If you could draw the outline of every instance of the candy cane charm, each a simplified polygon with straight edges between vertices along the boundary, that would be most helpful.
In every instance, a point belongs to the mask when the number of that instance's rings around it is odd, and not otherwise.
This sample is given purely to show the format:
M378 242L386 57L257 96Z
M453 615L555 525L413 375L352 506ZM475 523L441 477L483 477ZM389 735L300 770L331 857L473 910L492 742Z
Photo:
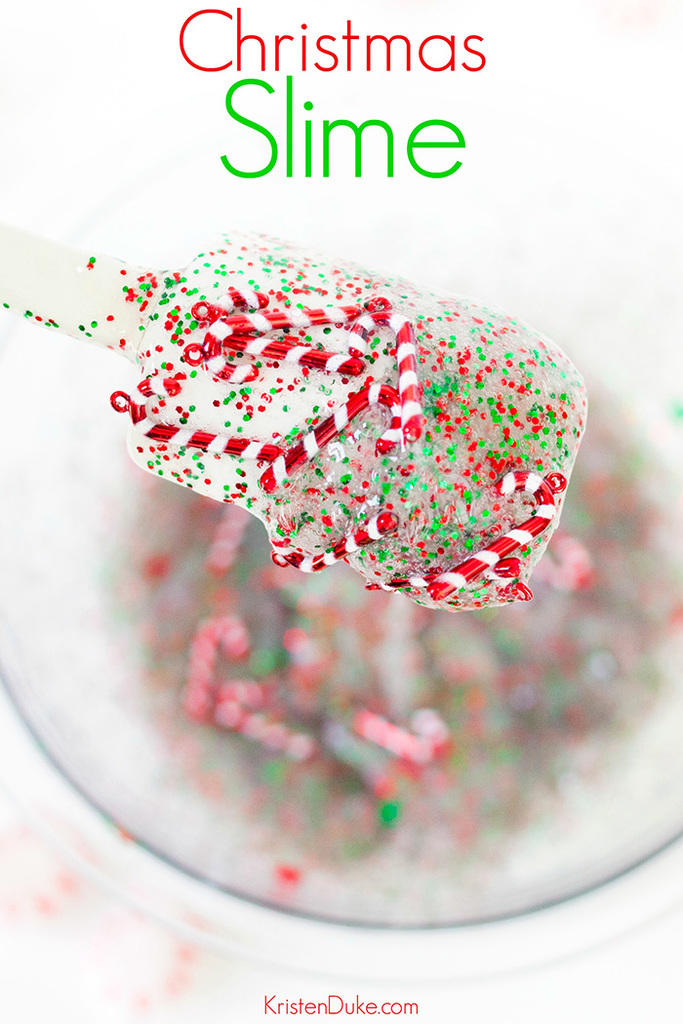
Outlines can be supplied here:
M231 332L227 322L214 324L204 343L209 346L215 341L222 343L224 350L260 357L308 367L328 373L336 373L349 376L359 376L367 369L361 359L313 347L309 345L300 345L293 341L260 337L255 338Z
M357 318L364 311L357 306L344 306L312 309L308 308L300 309L292 308L279 312L252 313L238 314L221 318L222 327L221 332L224 338L230 335L261 335L295 328L299 329L317 325L343 325ZM207 303L199 303L193 307L193 315L200 311L200 307L206 307Z
M307 556L293 549L285 550L274 550L271 557L276 564L283 567L288 565L307 573L319 571L332 565L363 547L379 539L386 534L395 531L398 526L398 517L391 512L382 512L370 520L366 527L349 533L323 554L312 556Z
M239 733L259 743L269 750L282 753L294 760L300 762L310 759L318 751L318 745L313 737L308 734L292 730L275 716L263 711L251 711L232 695L227 696L227 690L216 703L213 720L216 725Z
M227 293L212 302L200 301L193 306L191 312L193 317L200 323L212 323L231 314L237 308L252 310L264 309L269 303L269 297L261 292L256 292L243 285L239 287L229 287Z
M395 756L421 766L431 762L446 746L445 739L441 736L437 738L416 734L398 726L384 718L364 708L354 716L352 728L355 733L385 749Z
M228 362L223 353L223 348L219 340L208 332L203 343L194 342L186 346L183 351L183 361L193 367L202 365L215 379L236 384L243 384L256 380L259 376L258 367L248 364L241 365Z
M421 402L421 389L417 372L417 348L413 327L404 317L392 316L388 324L396 334L397 346L397 357L399 377L398 386L401 403L401 423L404 441L409 442L416 441L421 435L425 419L423 414Z
M242 620L235 616L225 616L211 619L201 623L194 636L190 652L187 681L184 702L185 709L190 717L202 721L210 714L215 702L216 685L214 681L214 671L220 647L228 656L236 660L241 660L248 654L250 645L248 633Z
M397 405L398 395L391 386L373 384L350 396L347 402L317 427L304 436L302 440L274 460L262 476L260 482L264 492L271 494L296 469L313 460L324 447L340 434L353 419L368 408L378 405L383 405L390 409L392 416L391 426L381 437L377 443L378 451L387 452L396 442L398 434L400 438L400 410Z
M224 352L235 352L307 367L328 373L338 373L348 376L359 376L366 370L365 365L355 352L346 355L321 349L286 339L270 339L265 336L275 331L319 325L344 324L361 314L362 308L353 306L333 307L326 309L298 309L262 314L258 312L239 315L227 315L236 303L234 294L229 294L214 305L205 301L194 304L192 314L199 322L211 325L202 344L194 341L184 348L183 359L188 365L197 366L203 364L217 379L238 383L255 380L259 375L257 370L238 367L224 361ZM266 306L268 300L259 299L258 293L251 293L251 298L241 294L242 305L250 305L255 309Z
M391 302L377 296L368 305L367 310L355 306L332 307L325 309L291 309L281 312L254 313L226 315L226 309L203 302L197 303L191 310L196 319L211 325L202 345L194 342L186 346L183 359L192 366L210 362L213 373L220 349L287 362L327 372L355 376L361 375L366 367L360 356L365 349L369 332L376 327L388 327L396 337L402 439L407 443L416 441L421 435L424 422L418 373L417 350L414 329L408 319L392 312ZM348 356L285 340L268 339L267 335L276 331L324 324L344 324L357 341L356 347L350 345ZM223 379L230 380L236 372L228 365L222 369Z
M427 591L433 600L442 601L455 591L464 589L476 578L495 566L518 548L524 546L547 529L556 512L554 495L563 491L567 485L566 477L559 473L551 473L545 478L525 471L512 471L501 479L495 487L501 496L509 496L519 490L534 495L537 503L531 518L493 542L459 565L445 573L439 575L427 582Z
M111 394L110 402L115 411L122 413L129 412L133 425L146 437L157 442L187 448L195 448L209 453L226 454L263 462L272 462L282 454L282 448L278 445L242 438L229 438L220 434L204 431L192 431L186 428L159 423L147 416L146 405L133 402L129 395L121 390Z
M368 309L353 323L347 329L359 339L358 349L364 352L367 339L373 327L386 326L395 334L397 347L396 356L399 377L398 384L401 406L401 426L403 439L407 444L420 438L424 422L424 416L421 403L421 388L418 375L417 348L414 330L409 320L403 316L393 313L391 303L385 298L377 297L368 304Z
M134 424L148 438L181 447L195 447L208 452L254 458L273 463L260 479L263 490L271 494L287 477L292 470L310 461L364 409L377 404L387 405L392 411L392 423L377 442L376 453L387 453L398 441L413 442L420 437L424 418L421 405L421 389L417 372L417 351L413 327L406 318L392 313L391 304L384 298L373 298L366 310L357 306L231 314L236 305L265 307L268 302L256 293L231 289L226 296L214 303L202 301L192 307L193 317L210 327L202 342L193 342L185 346L182 358L189 366L204 365L215 379L236 384L254 381L259 376L257 368L232 364L225 359L226 353L258 357L351 377L361 375L367 367L359 355L337 353L285 339L273 339L266 336L275 331L325 324L350 325L351 333L364 344L372 327L389 327L397 338L398 394L391 386L374 384L353 395L330 417L282 455L277 447L153 422L147 416L145 407L126 400L122 392L111 398L116 411L129 410ZM335 561L345 556L344 546L347 542L358 543L347 537L324 556ZM323 565L316 556L315 567L302 553L290 552L291 557L307 567L305 571L315 571ZM175 395L180 388L175 378L171 383Z

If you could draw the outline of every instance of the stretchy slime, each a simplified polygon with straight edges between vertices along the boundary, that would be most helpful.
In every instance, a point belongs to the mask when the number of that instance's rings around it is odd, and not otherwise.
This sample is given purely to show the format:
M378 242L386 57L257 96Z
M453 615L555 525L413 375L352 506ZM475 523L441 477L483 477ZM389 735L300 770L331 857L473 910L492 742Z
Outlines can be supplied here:
M587 398L580 374L557 346L508 315L468 299L448 297L345 263L336 263L267 237L233 234L180 271L155 271L53 245L8 228L0 231L0 302L43 325L121 352L138 365L142 377L132 395L119 390L110 397L113 408L130 416L128 446L134 461L151 472L213 498L245 507L266 525L275 563L313 573L344 559L366 578L367 587L401 591L419 603L455 611L531 598L527 581L557 524L562 500L585 424Z

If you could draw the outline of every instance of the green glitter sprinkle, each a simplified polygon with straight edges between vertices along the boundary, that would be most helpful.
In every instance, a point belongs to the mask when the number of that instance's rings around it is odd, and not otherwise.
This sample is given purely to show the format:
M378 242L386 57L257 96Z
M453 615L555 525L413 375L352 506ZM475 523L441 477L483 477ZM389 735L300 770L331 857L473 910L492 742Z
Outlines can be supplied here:
M380 823L385 827L394 827L399 823L402 812L402 804L397 801L390 801L379 804L378 812Z

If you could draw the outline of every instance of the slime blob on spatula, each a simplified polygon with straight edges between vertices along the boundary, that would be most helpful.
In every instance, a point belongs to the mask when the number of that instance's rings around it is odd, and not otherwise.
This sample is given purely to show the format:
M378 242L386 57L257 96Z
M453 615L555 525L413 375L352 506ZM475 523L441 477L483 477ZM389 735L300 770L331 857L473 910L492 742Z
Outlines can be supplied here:
M128 446L133 460L149 471L215 499L240 505L264 522L277 564L315 573L343 559L364 576L368 587L400 591L422 604L455 611L530 599L528 580L558 521L563 497L586 421L586 394L580 374L558 346L506 314L468 299L446 296L342 262L334 262L268 237L232 234L180 271L155 271L67 249L5 227L0 233L0 302L46 326L121 352L138 365L142 376L133 392L115 391L110 404L129 419Z

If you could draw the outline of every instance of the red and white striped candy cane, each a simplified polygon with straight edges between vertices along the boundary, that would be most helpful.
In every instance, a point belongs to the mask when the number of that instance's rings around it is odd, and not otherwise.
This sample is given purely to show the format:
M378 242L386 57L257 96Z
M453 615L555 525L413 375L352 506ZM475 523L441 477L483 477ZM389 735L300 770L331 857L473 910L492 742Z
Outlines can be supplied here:
M346 403L338 408L335 413L303 437L303 439L275 459L260 479L261 487L268 493L273 493L276 489L293 471L313 460L324 447L341 434L344 429L356 416L373 406L382 405L390 409L393 418L389 430L383 433L377 444L378 451L383 452L389 451L400 437L400 410L397 392L391 386L373 384L350 396Z
M367 342L370 335L377 326L385 326L387 318L391 315L392 307L391 302L384 297L376 296L371 299L364 308L358 308L358 317L348 324L346 330L355 338L355 347L354 351L358 354L364 354L367 350Z
M229 315L237 308L251 310L256 310L264 308L269 304L269 297L261 292L256 292L245 285L229 287L226 293L210 302L205 300L195 303L191 311L192 316L199 322L212 322Z
M363 710L356 713L353 720L353 730L360 736L387 750L395 756L409 761L417 765L424 765L431 761L444 746L443 741L438 744L429 737L415 735L409 731L368 710Z
M498 493L505 497L521 490L535 497L537 504L531 517L454 568L433 578L427 585L427 591L433 600L442 601L456 591L466 588L473 580L505 559L515 550L528 544L547 529L556 513L555 494L563 491L567 485L567 479L560 473L551 473L545 478L526 471L512 471L504 476L496 486Z
M117 391L112 394L110 400L113 408L118 412L129 412L134 425L145 437L160 443L171 444L178 447L195 448L210 453L227 454L263 462L271 462L283 454L283 448L275 444L241 438L228 438L220 434L200 430L195 431L185 428L159 423L147 416L146 406L135 403L125 392Z
M387 299L373 299L365 311L362 307L348 306L234 315L225 314L236 305L267 305L267 298L247 289L230 289L226 297L212 304L205 300L193 306L193 316L212 325L202 343L191 343L184 348L183 359L190 365L205 364L216 379L237 384L257 379L256 367L232 364L224 358L224 349L248 355L259 355L328 372L356 376L364 371L365 365L359 357L335 353L290 341L247 336L297 327L332 323L351 324L355 337L365 339L372 326L388 326L396 335L399 378L398 394L388 385L373 385L350 397L337 412L286 453L278 446L160 423L147 416L145 404L135 402L124 392L115 392L111 397L112 406L119 412L129 411L135 427L152 441L276 463L261 479L262 486L270 494L286 477L289 471L310 460L345 427L350 420L370 404L389 405L393 421L377 443L377 452L386 453L399 441L410 442L419 439L424 419L421 406L415 337L412 326L406 318L392 313ZM179 375L161 381L165 394L175 396L182 390ZM155 395L150 377L138 387L146 399Z
M228 656L236 660L240 660L247 656L250 648L248 632L242 620L235 616L230 615L210 619L200 624L193 638L190 650L187 680L184 699L184 707L189 716L198 720L205 720L214 707L217 686L214 680L215 668L219 649L223 649Z
M292 730L281 721L262 711L250 711L234 698L222 698L216 705L214 713L215 724L239 733L258 742L270 750L283 753L295 761L306 761L317 752L317 743L310 735Z
M421 387L417 371L417 350L415 334L411 323L403 317L394 314L389 321L389 326L396 335L398 372L399 374L398 387L401 405L401 423L404 442L409 443L419 439L425 422L421 401Z
M271 462L282 455L282 447L273 444L242 438L227 438L223 435L205 431L191 431L185 428L175 427L146 420L134 424L150 440L186 448L194 448L210 453L226 454L262 462Z
M521 561L508 557L512 552L541 534L550 524L555 514L555 502L554 495L565 490L568 481L561 473L551 473L545 478L526 471L512 471L495 484L499 494L508 496L517 491L525 491L536 496L537 506L530 519L493 542L446 573L394 578L387 584L369 584L369 589L377 588L391 590L410 586L427 590L434 601L444 600L455 591L463 589L480 575L486 575L490 579L509 579L521 569ZM529 600L532 595L524 583L513 583L508 589L511 597Z
M222 322L228 330L223 336L226 337L230 334L245 335L260 335L295 328L305 328L317 325L343 325L356 318L364 311L360 306L348 306L299 309L291 307L282 311L260 312L237 314L223 318ZM193 308L193 316L199 304Z
M273 339L263 336L255 338L232 332L227 322L219 322L212 327L205 340L206 345L211 346L216 342L221 343L224 350L260 357L277 360L294 365L305 366L328 373L336 373L349 376L360 376L366 369L365 363L359 358L325 350L284 339Z
M186 346L183 352L183 359L188 365L195 366L204 365L205 369L216 379L235 384L242 384L256 380L259 376L259 371L256 366L249 364L240 364L232 363L226 360L221 342L211 334L207 334L202 343L192 343Z
M205 344L188 346L191 350L198 349L201 357L195 360L191 357L185 360L190 365L199 365L203 362L210 373L217 379L238 385L256 380L260 373L255 366L248 364L238 364L227 362L222 353L222 348L219 344L209 347ZM165 394L175 398L182 390L182 384L178 378L169 377L161 381L161 386ZM153 386L153 380L157 377L157 373L146 378L138 386L138 391L147 398L159 396ZM186 375L182 374L183 380Z
M350 532L324 553L313 556L307 556L303 553L294 549L277 549L272 552L273 561L280 566L291 566L308 573L319 571L333 564L369 544L379 539L384 535L397 529L398 525L398 518L395 514L385 511L373 517L364 528Z
M421 387L418 375L417 346L413 326L407 318L392 312L390 301L379 297L372 300L367 309L348 329L353 334L365 343L373 327L386 326L392 331L396 338L397 349L396 356L399 377L398 384L401 406L401 423L403 439L407 443L415 441L421 436L424 423L424 417L421 401Z

